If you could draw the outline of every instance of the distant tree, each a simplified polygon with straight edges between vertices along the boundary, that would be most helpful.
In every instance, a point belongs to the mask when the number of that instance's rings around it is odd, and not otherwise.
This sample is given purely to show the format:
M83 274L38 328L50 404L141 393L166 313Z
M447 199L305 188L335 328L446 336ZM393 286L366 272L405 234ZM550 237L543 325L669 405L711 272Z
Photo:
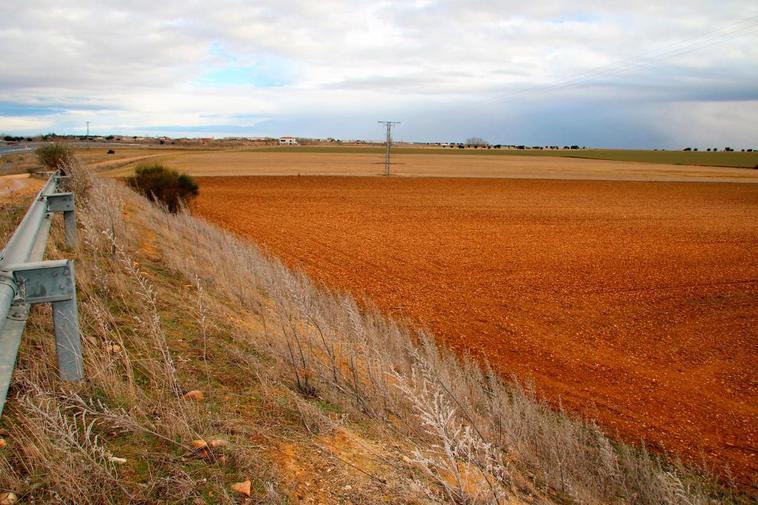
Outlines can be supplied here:
M489 143L485 140L479 137L471 137L466 140L466 144L473 147L487 146Z
M199 188L191 176L168 169L159 164L138 166L134 175L127 178L127 182L131 187L151 200L164 203L169 211L174 213L178 211L182 203L188 203L199 194Z
M573 150L578 150L579 148L579 146L577 145L573 145L569 148Z
M726 152L733 152L734 150L733 148L729 147L725 147L724 150Z
M698 148L694 148L693 151L697 152L698 150Z
M682 150L686 152L688 151L692 151L692 148L688 147L687 147Z

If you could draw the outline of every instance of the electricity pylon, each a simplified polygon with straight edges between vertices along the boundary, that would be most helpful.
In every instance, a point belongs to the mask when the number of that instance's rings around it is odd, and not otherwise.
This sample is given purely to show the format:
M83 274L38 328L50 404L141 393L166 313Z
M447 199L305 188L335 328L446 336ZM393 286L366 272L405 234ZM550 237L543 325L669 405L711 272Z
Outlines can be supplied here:
M391 130L394 125L400 124L400 122L394 121L378 121L378 123L386 125L386 141L385 164L385 171L384 175L389 177L391 164L390 157L390 152L392 141Z

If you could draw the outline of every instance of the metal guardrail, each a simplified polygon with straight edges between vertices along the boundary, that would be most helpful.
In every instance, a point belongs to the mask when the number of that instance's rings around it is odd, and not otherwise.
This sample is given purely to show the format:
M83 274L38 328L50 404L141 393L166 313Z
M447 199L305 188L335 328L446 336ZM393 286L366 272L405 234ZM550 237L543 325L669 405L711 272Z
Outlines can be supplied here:
M63 213L66 247L74 247L77 239L74 198L74 194L70 192L59 192L60 183L67 178L56 173L51 176L37 196L0 255L0 416L3 409L14 368L22 334L32 304L51 303L52 309L59 375L63 380L74 381L83 379L83 364L76 295L74 265L72 260L42 261L48 239L53 213Z

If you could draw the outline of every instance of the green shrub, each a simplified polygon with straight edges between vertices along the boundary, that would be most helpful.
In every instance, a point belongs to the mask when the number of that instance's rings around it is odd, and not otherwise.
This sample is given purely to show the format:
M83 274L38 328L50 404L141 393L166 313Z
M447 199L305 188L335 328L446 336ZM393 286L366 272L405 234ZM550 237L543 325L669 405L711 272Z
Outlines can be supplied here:
M40 163L48 170L57 170L59 169L65 172L66 165L70 165L74 158L73 151L67 145L58 143L43 144L34 151Z
M134 175L127 178L127 182L131 187L151 200L165 204L170 212L174 213L178 211L182 202L187 203L197 196L199 192L197 185L191 176L168 169L159 164L137 166Z

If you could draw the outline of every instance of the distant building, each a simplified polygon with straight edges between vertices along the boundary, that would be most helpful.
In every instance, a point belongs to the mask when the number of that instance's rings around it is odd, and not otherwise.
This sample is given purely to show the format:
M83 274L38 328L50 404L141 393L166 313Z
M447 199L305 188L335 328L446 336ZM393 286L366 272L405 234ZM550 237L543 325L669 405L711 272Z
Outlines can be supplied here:
M294 137L284 136L286 137L280 137L279 140L279 144L282 145L297 145L298 143L296 138Z

